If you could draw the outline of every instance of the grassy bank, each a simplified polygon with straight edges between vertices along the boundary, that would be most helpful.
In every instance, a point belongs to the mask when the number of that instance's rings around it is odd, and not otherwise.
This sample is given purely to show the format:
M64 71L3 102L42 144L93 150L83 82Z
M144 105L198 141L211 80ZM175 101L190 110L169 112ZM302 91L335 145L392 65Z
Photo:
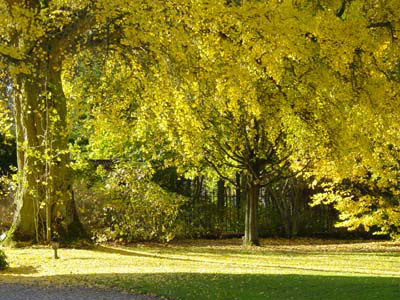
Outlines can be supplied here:
M139 244L126 247L99 246L91 250L59 249L60 260L52 259L52 250L45 247L17 249L6 249L11 268L7 272L0 272L0 281L15 282L40 282L44 284L74 284L97 285L159 295L175 299L244 299L248 300L269 299L368 299L400 299L400 244L393 242L373 242L318 240L303 239L294 240L272 239L262 241L262 247L252 248L242 248L239 240L207 241L185 241L168 245L148 244Z

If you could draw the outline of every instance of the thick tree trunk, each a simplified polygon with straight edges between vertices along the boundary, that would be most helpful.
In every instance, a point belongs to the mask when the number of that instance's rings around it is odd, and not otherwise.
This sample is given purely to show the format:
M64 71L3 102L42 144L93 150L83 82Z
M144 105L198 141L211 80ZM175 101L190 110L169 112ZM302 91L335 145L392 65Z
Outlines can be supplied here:
M62 89L61 70L61 61L50 63L37 63L36 74L21 74L14 77L15 87L15 113L17 140L19 182L15 200L16 208L13 224L6 241L32 241L39 242L56 238L62 240L69 240L85 236L82 226L77 217L72 190L72 178L68 167L69 157L67 150L66 113L66 99Z
M38 240L39 236L39 199L43 199L43 189L40 184L40 175L43 167L40 160L34 158L40 146L39 138L44 134L40 122L40 112L35 110L38 106L40 88L36 84L36 80L27 75L23 74L15 77L15 114L17 141L18 175L19 175L18 189L15 198L16 209L12 226L7 241L14 240Z
M258 246L259 244L257 228L257 211L259 192L259 186L249 182L248 184L248 188L246 200L245 221L245 233L243 241L243 245L254 245Z

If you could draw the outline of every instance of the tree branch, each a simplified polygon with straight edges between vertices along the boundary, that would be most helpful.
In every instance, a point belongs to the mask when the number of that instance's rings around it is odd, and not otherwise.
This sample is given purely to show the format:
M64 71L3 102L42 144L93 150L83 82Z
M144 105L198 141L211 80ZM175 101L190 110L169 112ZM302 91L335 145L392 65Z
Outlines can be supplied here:
M12 47L8 46L9 42L5 41L4 39L0 37L0 56L1 56L11 62L15 62L22 61L24 58L24 56L19 52L17 48Z
M342 0L342 2L341 6L336 12L336 16L339 18L341 18L343 15L346 9L347 0Z
M210 160L206 157L205 160L216 172L219 176L221 178L229 182L234 186L237 187L237 185L235 181L234 181L228 177L223 175L217 166Z
M12 52L13 52L12 48L0 45L0 59L6 60L7 63L17 63L23 61L23 56L20 56L19 52L18 55L13 55Z
M311 162L309 159L305 166L301 169L289 175L283 176L276 176L271 180L264 184L260 185L260 187L265 187L271 184L280 180L284 180L288 179L293 178L302 173L307 169ZM281 169L280 172L282 175Z
M392 39L392 42L395 39L394 34L394 28L393 24L389 21L382 21L384 22L379 22L371 23L368 25L367 26L368 29L383 28L387 28L389 31L391 35Z

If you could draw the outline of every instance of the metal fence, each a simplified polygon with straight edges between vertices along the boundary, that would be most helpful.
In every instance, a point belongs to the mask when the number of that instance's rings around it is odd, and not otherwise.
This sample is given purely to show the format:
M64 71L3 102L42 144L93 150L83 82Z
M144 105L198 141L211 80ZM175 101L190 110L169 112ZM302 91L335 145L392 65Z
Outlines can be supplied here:
M263 237L272 236L283 236L287 237L300 236L326 236L337 234L339 230L333 226L337 221L337 213L335 209L329 206L320 206L312 207L309 205L312 193L303 185L297 187L296 196L292 193L284 195L280 198L274 197L267 188L261 188L259 196L258 213L258 225L259 235ZM223 186L223 193L217 183L211 187L205 185L204 181L200 189L194 181L192 191L197 189L197 193L192 193L189 202L185 207L184 222L186 227L184 232L189 236L206 237L239 236L244 232L245 200L245 192L230 186Z

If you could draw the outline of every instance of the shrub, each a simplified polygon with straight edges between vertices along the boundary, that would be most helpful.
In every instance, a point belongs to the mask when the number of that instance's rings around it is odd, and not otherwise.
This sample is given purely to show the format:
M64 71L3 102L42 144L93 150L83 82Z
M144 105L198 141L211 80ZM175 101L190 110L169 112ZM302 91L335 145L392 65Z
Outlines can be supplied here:
M105 178L90 186L86 192L82 185L76 187L79 210L83 223L87 226L94 240L98 242L115 241L127 242L140 241L155 241L166 242L183 235L184 226L181 219L182 211L187 199L175 193L168 192L142 174L138 169L124 167L107 173Z
M3 270L7 268L8 266L8 264L6 260L6 256L4 252L0 249L0 270Z
M100 219L103 224L102 228L95 233L96 240L100 242L110 240L118 240L126 242L139 241L156 241L167 242L182 234L183 226L180 222L179 216L185 199L181 196L171 193L166 192L154 183L147 183L143 190L124 195L114 190L114 199L103 207L103 214Z

